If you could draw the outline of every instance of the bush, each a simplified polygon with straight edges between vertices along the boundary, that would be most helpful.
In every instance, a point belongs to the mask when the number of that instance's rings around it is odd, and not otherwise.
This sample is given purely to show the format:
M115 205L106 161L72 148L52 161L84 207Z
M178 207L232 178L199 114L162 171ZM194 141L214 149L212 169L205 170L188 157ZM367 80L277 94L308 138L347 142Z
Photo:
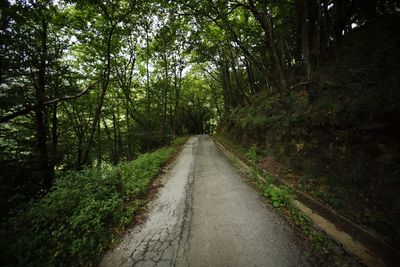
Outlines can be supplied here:
M180 137L174 144L151 153L142 154L135 161L120 164L116 166L105 166L100 169L90 168L80 172L72 172L57 179L53 188L43 199L8 220L1 230L0 235L1 256L0 265L5 266L60 266L93 265L93 261L104 252L116 234L116 230L121 230L130 223L135 213L142 205L142 197L149 188L152 180L178 147L186 140Z

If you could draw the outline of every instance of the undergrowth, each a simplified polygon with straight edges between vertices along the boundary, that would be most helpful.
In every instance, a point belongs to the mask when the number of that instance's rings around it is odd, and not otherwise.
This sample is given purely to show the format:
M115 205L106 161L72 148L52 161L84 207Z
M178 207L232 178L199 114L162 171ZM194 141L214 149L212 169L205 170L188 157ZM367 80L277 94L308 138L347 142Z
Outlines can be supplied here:
M261 173L258 164L258 159L256 147L254 144L245 154L246 160L250 164L250 168L246 171L248 176L256 186L261 193L266 197L275 208L288 215L293 222L300 228L303 233L311 242L313 246L317 251L321 251L328 246L328 241L325 236L325 234L315 228L309 218L297 208L294 202L295 198L294 194L288 186L274 184L275 180L273 175L267 172ZM233 156L229 158L237 167L239 165L236 158ZM221 140L220 135L216 138L226 144L225 140ZM243 146L240 150L244 150Z
M8 220L0 229L0 242L1 250L0 265L6 266L93 266L96 258L102 254L119 231L123 230L132 221L135 214L143 203L143 197L161 168L187 138L177 138L173 144L150 153L141 154L136 160L119 164L115 166L104 166L100 168L89 168L80 172L72 172L56 180L54 187L44 198Z
M323 249L327 245L325 236L322 232L315 229L312 225L312 223L308 217L298 209L294 203L295 197L292 191L288 186L282 185L275 185L273 176L267 172L262 175L259 167L256 162L258 162L256 153L255 146L252 146L247 154L251 163L250 174L257 187L270 202L274 207L279 209L282 211L287 211L287 213L291 219L302 231L312 243L315 249L319 251ZM265 179L261 179L262 176Z

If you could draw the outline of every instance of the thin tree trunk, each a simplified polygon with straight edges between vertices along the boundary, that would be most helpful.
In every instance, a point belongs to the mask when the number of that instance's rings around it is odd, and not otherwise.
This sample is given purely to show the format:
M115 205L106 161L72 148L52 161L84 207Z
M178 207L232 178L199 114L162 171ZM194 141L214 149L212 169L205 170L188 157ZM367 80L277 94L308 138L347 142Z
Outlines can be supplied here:
M177 116L179 107L180 99L180 92L181 88L182 78L183 67L181 66L179 66L179 74L177 75L175 75L175 102L173 118L173 133L175 137L177 130Z
M50 169L54 171L57 161L57 156L58 136L58 122L57 111L58 103L54 103L52 106L52 124L51 133L52 147L51 152ZM57 83L54 87L55 93L54 91L55 97L58 97L58 85Z
M257 92L257 88L255 82L254 74L253 69L250 62L249 61L247 57L248 56L244 56L244 61L248 78L248 80L250 87L251 93L253 94Z
M319 69L321 62L321 14L322 10L321 5L321 0L317 0L316 3L318 5L317 10L317 26L315 42L315 48L316 64L316 68Z
M97 134L96 132L97 140L97 167L99 167L100 169L102 162L102 151L101 134L101 127L100 123L98 123L97 128Z
M118 141L117 126L116 117L114 112L112 112L113 130L113 143L114 149L113 147L114 155L113 160L112 160L114 164L117 164L118 160L119 153L118 148Z
M126 99L126 115L125 113L126 121L126 125L127 129L126 134L127 146L127 150L128 150L126 154L127 160L131 160L132 146L130 139L130 124L129 113L130 115L129 108L129 101L130 100Z
M50 169L52 169L54 170L56 163L57 159L57 155L58 137L58 127L57 108L57 104L55 104L53 105L52 116L52 135L51 133L52 139L52 145L51 162Z
M311 80L311 66L310 61L309 40L309 32L307 19L308 15L307 8L307 0L299 0L299 14L301 17L301 37L302 43L303 57L303 61L304 63L306 80L309 81Z
M146 27L146 106L147 122L145 126L145 132L146 134L144 139L145 143L145 146L146 150L150 150L150 146L149 138L150 138L149 134L150 130L150 106L150 83L149 62L150 55L149 46L149 36L148 27Z
M93 142L97 126L99 122L103 105L104 100L108 87L111 70L111 48L113 32L115 28L115 25L112 25L109 32L107 39L106 65L106 69L104 70L102 88L98 105L95 112L95 116L93 122L88 140L82 157L82 161L81 165L87 165L89 161L89 155Z
M166 133L165 129L166 123L167 101L167 97L168 85L169 81L168 80L168 59L167 59L165 43L164 44L164 59L165 65L164 82L164 86L162 94L162 109L161 128L161 133L162 143L165 144L166 142Z

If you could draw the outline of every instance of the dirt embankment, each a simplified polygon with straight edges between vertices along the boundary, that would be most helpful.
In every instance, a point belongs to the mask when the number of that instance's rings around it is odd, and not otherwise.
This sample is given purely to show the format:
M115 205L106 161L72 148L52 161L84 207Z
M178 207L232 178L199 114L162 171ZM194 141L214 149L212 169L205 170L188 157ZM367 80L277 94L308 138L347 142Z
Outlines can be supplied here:
M400 29L400 15L375 20L361 27L346 36L342 44L313 76L313 81L307 88L299 87L284 96L263 92L252 97L249 105L235 109L224 119L219 128L219 133L239 142L247 148L255 144L261 157L260 165L282 176L299 189L317 198L346 216L356 223L370 227L385 236L392 245L400 248L400 199L398 195L400 188L400 118Z

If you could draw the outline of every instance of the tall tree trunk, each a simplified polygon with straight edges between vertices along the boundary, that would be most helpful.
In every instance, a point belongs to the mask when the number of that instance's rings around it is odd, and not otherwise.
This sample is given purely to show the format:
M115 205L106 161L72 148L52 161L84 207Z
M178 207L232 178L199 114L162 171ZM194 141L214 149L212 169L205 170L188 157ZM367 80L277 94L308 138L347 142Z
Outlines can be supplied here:
M230 92L230 83L229 72L227 69L226 63L223 59L220 63L220 67L221 85L223 89L223 94L225 111L228 112L233 108L231 95Z
M127 159L128 160L132 160L131 154L132 152L132 144L130 138L130 120L129 116L130 112L129 107L129 101L130 100L126 99L126 115L125 113L126 121L126 126L127 128L126 133L127 151L126 155Z
M45 107L41 104L35 111L36 128L36 132L37 142L39 153L39 158L43 189L47 192L51 187L53 182L54 176L54 169L52 169L50 164L47 146L47 141L45 111ZM39 64L38 69L38 82L35 88L35 95L37 103L40 104L45 101L46 75L47 62L46 64L47 57L47 34L48 22L44 19L42 19L41 26L41 47Z
M164 56L164 65L165 63L164 70L164 87L162 93L162 108L161 129L161 133L162 143L165 144L166 142L166 123L167 103L167 94L169 85L168 76L168 67L169 69L168 63L168 59L166 53L166 49L165 40L163 46L164 52L163 50Z
M252 67L251 62L250 63L247 56L244 56L244 63L245 65L248 78L248 80L251 92L253 94L257 92L257 88L254 76L254 72Z
M150 136L149 137L151 124L150 117L150 109L151 105L150 100L150 81L149 60L150 56L149 41L149 32L148 25L146 25L146 108L147 122L145 126L145 139L144 137L146 151L150 150L150 144L149 140Z
M118 107L117 120L117 138L118 144L118 160L120 161L123 156L123 147L121 131L120 122L120 111Z
M54 170L56 164L57 158L58 137L58 127L57 108L57 103L55 103L52 108L52 132L51 134L52 138L52 149L50 165L50 169Z
M174 71L175 75L174 79L175 95L175 101L173 115L173 127L172 125L173 130L173 134L175 137L177 130L177 117L179 106L180 90L182 78L182 74L183 68L180 66L178 66L178 72L176 69L176 65Z
M302 42L303 58L303 64L304 62L306 80L309 81L311 80L311 66L310 59L309 38L309 31L308 18L308 14L307 10L308 8L307 4L307 0L297 0L299 1L298 10L299 15L301 18L301 38Z
M282 91L286 85L283 70L280 59L279 60L278 50L276 46L273 31L272 23L270 18L269 9L267 5L267 1L262 1L260 10L259 11L255 5L254 0L249 0L249 8L253 15L259 23L265 34L265 42L272 65L273 80L273 84L277 87L279 91Z
M82 165L81 166L82 161L83 145L84 145L83 142L83 138L80 134L78 137L78 144L77 153L76 164L76 168L77 170L81 169Z
M102 160L102 150L101 133L101 126L99 122L97 125L97 134L96 132L97 140L97 167L100 168L101 168Z
M54 171L57 162L57 158L58 136L58 124L57 109L57 105L59 104L55 103L52 106L52 122L51 135L52 145L51 152L50 169ZM57 83L54 87L55 93L54 91L55 97L58 97L58 85Z
M107 39L106 63L106 67L103 73L103 77L102 88L98 105L95 112L95 115L85 149L83 153L82 158L81 166L88 164L89 160L89 154L92 147L97 125L99 122L103 105L104 100L108 87L110 77L111 69L111 49L113 33L116 25L111 25Z
M119 153L118 148L118 139L117 126L117 122L115 114L115 112L112 112L112 116L113 128L112 126L113 134L113 147L114 155L113 160L112 160L114 164L117 164L118 162Z
M321 4L321 0L317 0L316 2L317 6L317 25L315 43L315 52L316 68L319 69L321 62L321 19L322 11Z

